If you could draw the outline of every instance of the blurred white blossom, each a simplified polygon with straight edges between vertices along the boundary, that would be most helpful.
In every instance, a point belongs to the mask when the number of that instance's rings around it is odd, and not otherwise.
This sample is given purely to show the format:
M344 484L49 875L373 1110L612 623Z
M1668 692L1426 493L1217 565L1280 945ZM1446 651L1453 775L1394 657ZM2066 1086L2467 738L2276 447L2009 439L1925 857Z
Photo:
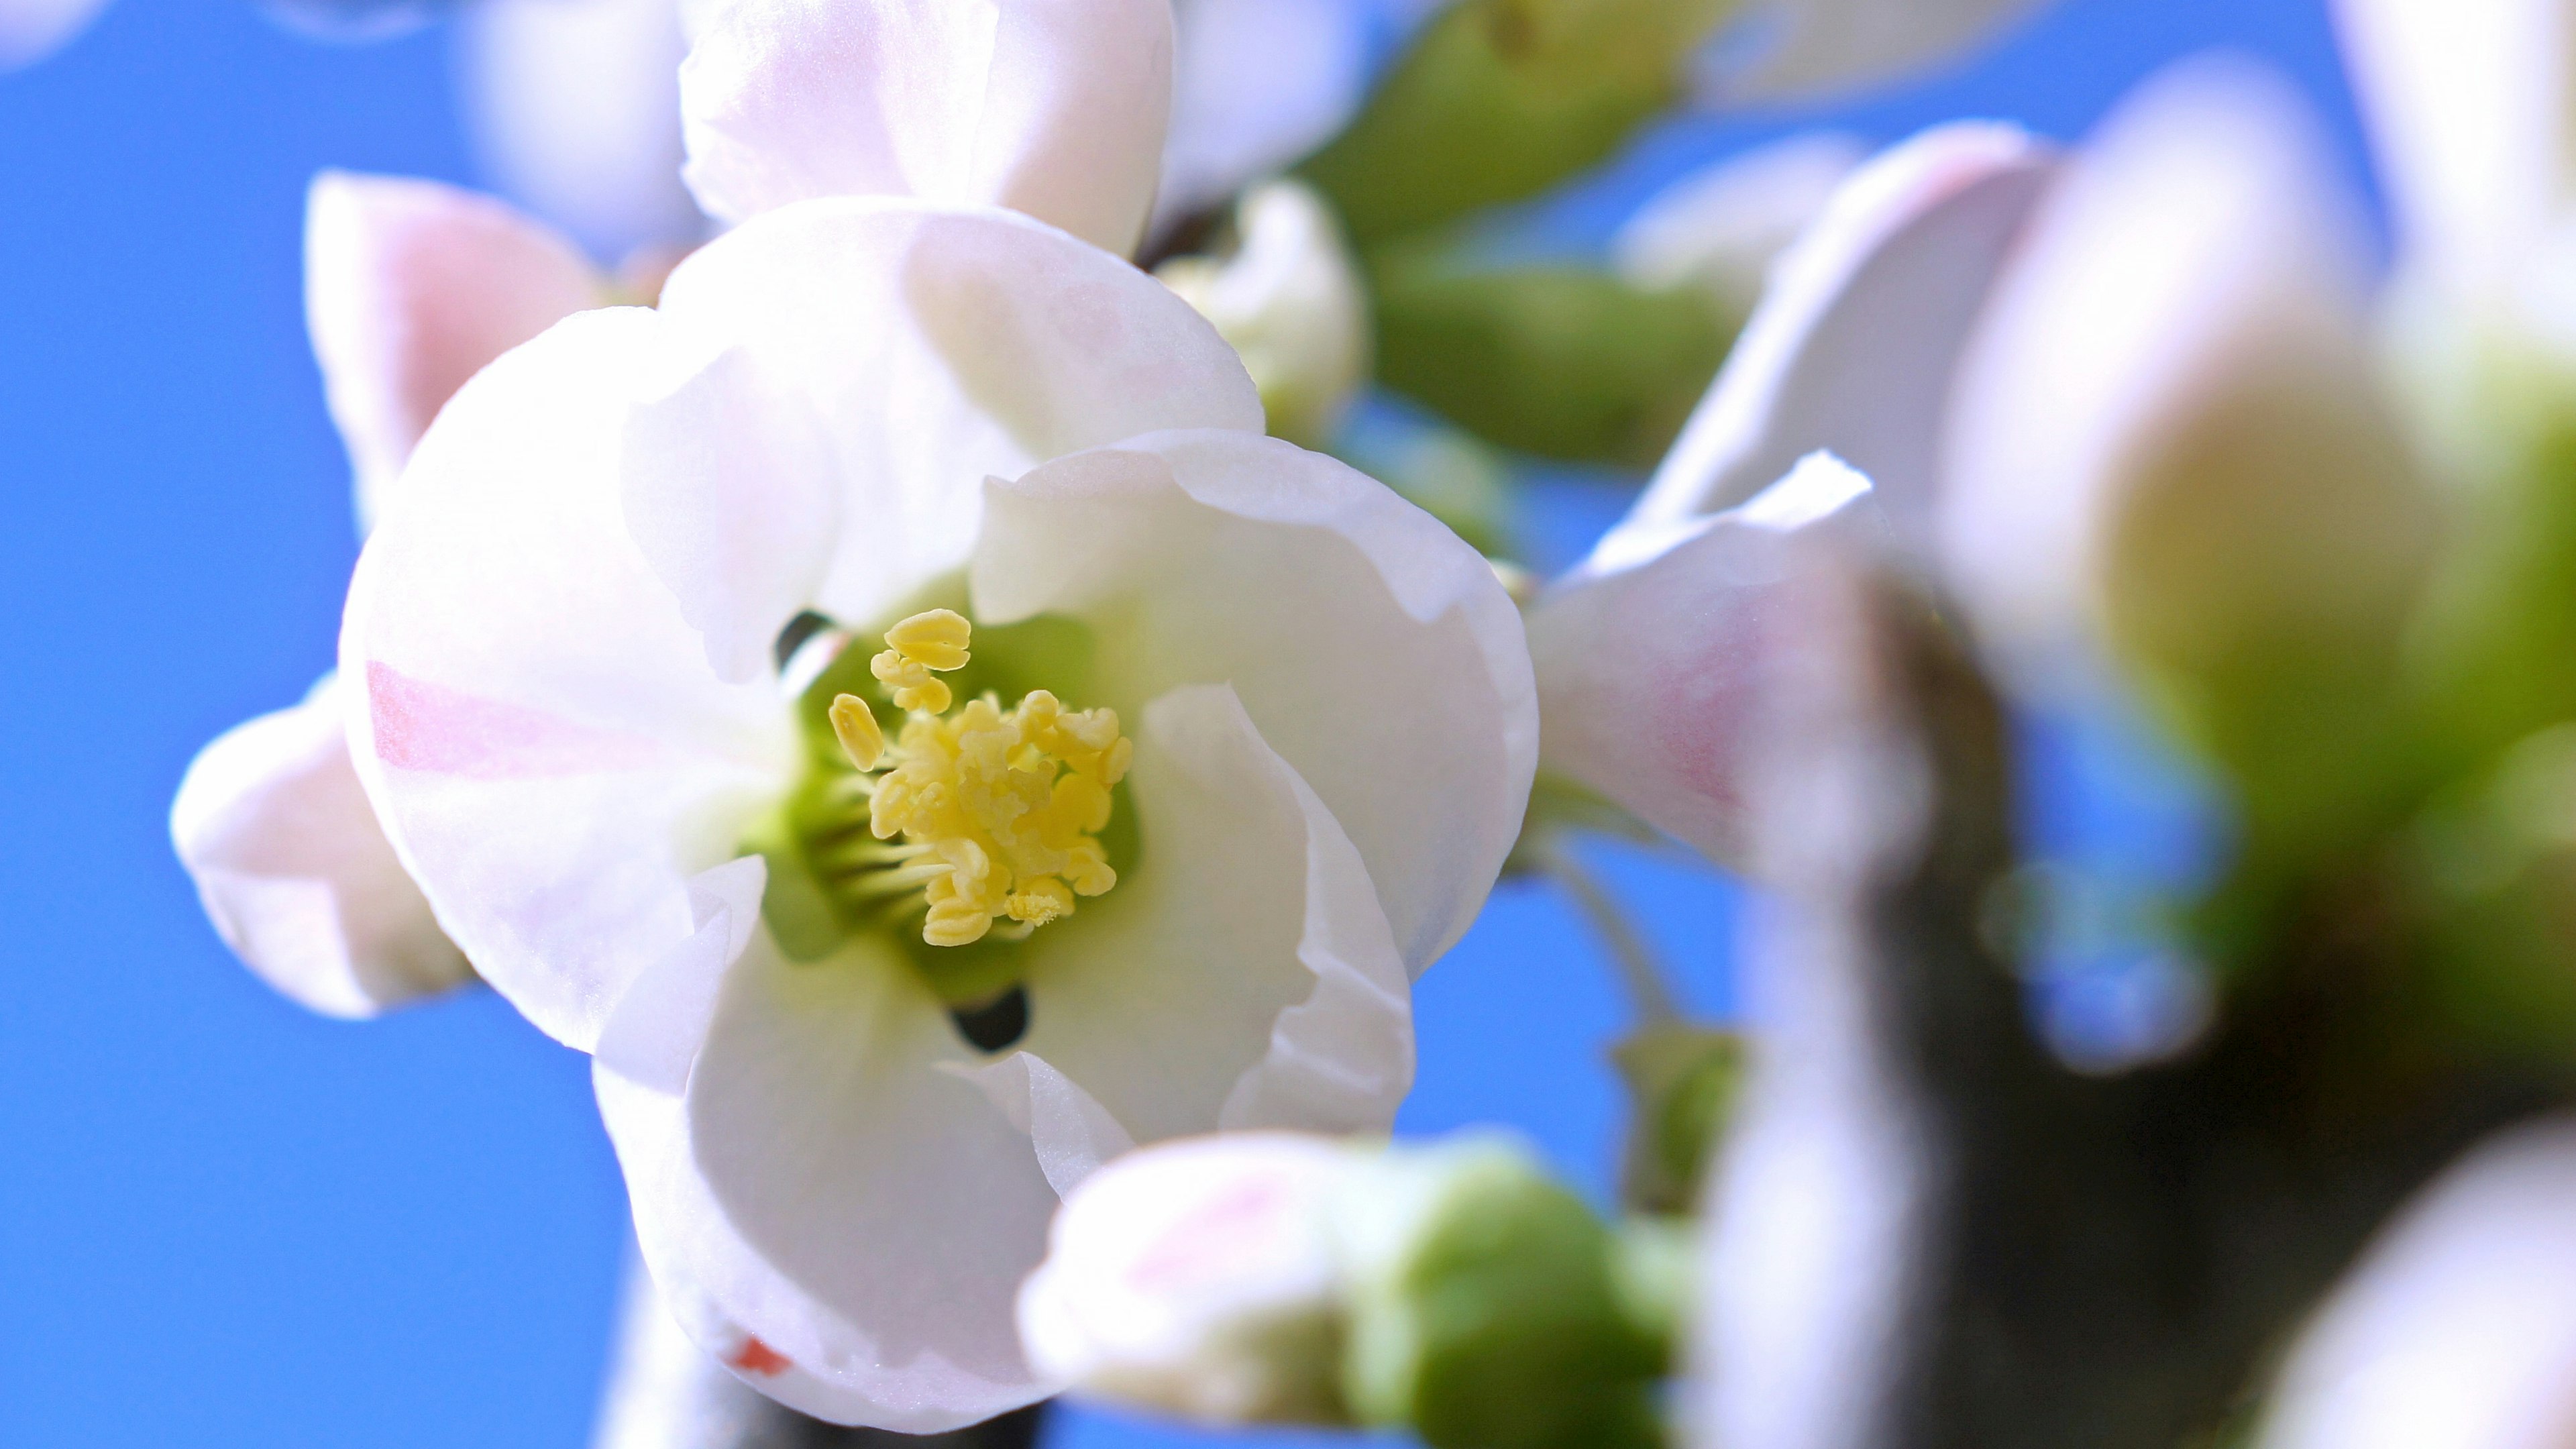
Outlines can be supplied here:
M1259 183L1244 195L1236 210L1237 246L1227 257L1187 256L1167 260L1155 274L1207 318L1238 351L1261 393L1273 434L1308 447L1324 447L1370 373L1370 323L1365 283L1331 210L1311 189L1293 180Z
M50 55L86 27L104 6L107 0L0 0L0 70L26 65Z

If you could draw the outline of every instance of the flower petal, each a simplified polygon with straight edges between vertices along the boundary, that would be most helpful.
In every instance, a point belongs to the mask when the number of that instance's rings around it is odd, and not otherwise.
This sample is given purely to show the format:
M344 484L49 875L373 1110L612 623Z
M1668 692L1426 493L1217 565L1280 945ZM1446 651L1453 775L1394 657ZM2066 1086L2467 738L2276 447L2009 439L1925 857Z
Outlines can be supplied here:
M1748 317L1762 293L1775 260L1815 221L1870 155L1861 139L1843 132L1801 132L1705 166L1664 187L1620 226L1610 243L1612 265L1623 279L1646 290L1696 285L1736 317Z
M1735 106L1751 101L1838 94L1930 67L1955 56L2044 4L2047 0L1765 0L1749 7L1737 23L1747 44L1722 49L1712 84L1716 99Z
M2480 1147L2434 1182L2382 1236L2297 1345L2276 1386L2266 1426L2253 1442L2270 1449L2557 1449L2576 1441L2576 1215L2576 1124L2562 1117L2516 1129Z
M1737 505L1774 483L1810 452L1828 448L1869 476L1910 537L1919 532L1934 489L1938 449L1957 355L2054 169L2044 147L2014 127L1959 122L1929 130L1859 169L1775 267L1769 288L1715 384L1696 410L1631 516L1661 526Z
M9 0L0 6L0 71L30 64L50 54L76 36L102 8L106 0Z
M649 311L613 310L578 316L494 364L458 394L413 458L407 487L370 541L353 582L342 642L342 672L367 695L350 717L351 753L395 845L452 935L485 976L550 1035L587 1050L616 999L637 973L697 930L688 883L698 872L736 857L745 812L777 796L800 758L790 719L772 684L725 685L708 667L706 642L630 530L621 444L639 401L658 390L673 348L672 324Z
M441 932L422 896L393 854L352 766L342 716L343 691L328 677L303 704L246 722L209 744L191 765L173 805L171 827L178 855L195 879L207 913L226 943L265 981L307 1008L336 1017L366 1018L473 980L464 958Z
M2410 491L2406 448L2376 388L2362 322L2356 220L2338 204L2300 104L2284 84L2237 61L2189 62L2148 83L2102 126L2034 220L2030 237L1960 364L1939 523L1948 579L2026 686L2056 689L2083 682L2084 632L2100 621L2112 520L2134 504L2129 486L2170 460L2212 448L2254 473L2232 497L2285 527L2300 508L2320 518L2378 519L2377 499ZM2313 563L2296 576L2321 588L2303 607L2321 609L2367 579L2315 579ZM2303 540L2275 573L2311 558L2341 572L2349 559ZM2305 487L2333 489L2335 499L2299 497Z
M306 240L306 299L308 324L331 411L355 467L359 514L370 523L431 419L464 382L496 357L571 314L604 303L602 279L567 240L496 200L434 182L326 171L316 177L309 195Z
M1771 635L1772 588L1790 564L1783 544L1789 535L1812 529L1881 529L1868 480L1830 456L1818 455L1742 508L1662 526L1631 523L1612 533L1583 568L1543 596L1528 612L1528 632L1543 720L1543 763L1547 769L1608 799L1723 864L1741 864L1747 845L1742 751L1755 718L1760 674Z
M1101 673L1131 706L1186 683L1231 683L1260 734L1312 789L1360 851L1408 966L1417 974L1458 938L1484 899L1519 830L1538 747L1534 690L1517 612L1485 561L1444 527L1373 480L1323 456L1249 434L1203 431L1154 435L1051 463L1014 482L988 482L986 525L969 574L978 615L996 623L1048 611L1115 616L1119 627L1101 630Z
M773 376L793 381L826 425L849 526L815 606L842 619L867 621L965 560L975 538L984 476L1015 476L1044 459L1160 428L1213 427L1260 433L1264 420L1257 392L1232 348L1186 304L1134 267L1052 229L1006 212L941 210L911 203L845 199L805 203L757 218L693 255L669 279L660 309L669 318L749 346Z
M916 1433L960 1427L1041 1397L1051 1389L1026 1368L1011 1323L1018 1280L1038 1261L1055 1198L1028 1140L960 1070L977 1061L912 968L887 942L869 940L820 965L788 965L761 934L728 973L683 1098L628 1080L602 1057L593 1080L626 1173L643 1255L667 1294L702 1306L683 1319L704 1346L769 1395L815 1417ZM650 1010L658 976L639 983L626 1010Z
M1009 206L1124 255L1136 245L1152 200L1171 98L1172 24L1167 0L735 0L713 16L680 73L689 184L709 213L734 222L793 201L836 195L888 195Z
M2576 155L2571 155L2571 104L2576 104L2576 17L2561 0L2488 0L2476 5L2428 5L2416 0L2338 0L2333 8L2355 90L2377 150L2408 260L2453 289L2477 288L2498 281L2564 212L2576 187Z
M1040 1056L1020 1050L999 1061L958 1073L985 1093L1011 1124L1030 1138L1038 1163L1050 1186L1060 1197L1069 1193L1107 1162L1136 1146L1126 1128L1086 1090Z
M1160 220L1176 220L1219 205L1254 180L1284 170L1342 131L1366 97L1377 10L1368 0L1306 0L1286 5L1273 0L1176 0L1177 41L1175 95L1156 211Z
M677 74L686 48L674 0L487 0L470 8L460 22L465 106L478 147L505 190L567 231L596 255L616 261L643 247L693 245L707 225L680 179L681 153Z
M1177 688L1146 706L1131 783L1145 856L1128 879L1029 946L1030 1029L1023 1045L1093 1097L1137 1142L1223 1129L1278 1126L1330 1131L1385 1131L1414 1074L1409 978L1360 855L1312 790L1264 740L1232 688L1215 683Z

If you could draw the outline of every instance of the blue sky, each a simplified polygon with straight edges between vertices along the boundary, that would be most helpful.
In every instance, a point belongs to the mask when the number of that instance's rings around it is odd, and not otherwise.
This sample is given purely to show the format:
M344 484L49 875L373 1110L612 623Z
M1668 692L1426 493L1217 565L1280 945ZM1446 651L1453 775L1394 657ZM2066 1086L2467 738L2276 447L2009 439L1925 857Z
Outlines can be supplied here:
M473 181L454 112L442 33L361 49L312 46L272 29L236 0L118 0L100 27L51 63L0 79L0 860L0 983L0 1444L572 1447L588 1436L625 1236L622 1190L592 1107L584 1064L482 994L359 1028L306 1017L257 985L213 938L165 841L168 797L194 749L232 722L294 700L331 661L341 591L355 554L345 472L302 332L299 251L304 185L324 165ZM2361 158L2318 0L2072 0L1962 71L1857 104L1793 115L1674 121L1539 218L1564 244L1580 246L1679 171L1803 124L1830 122L1882 140L1955 115L1998 116L2074 136L2137 77L2190 50L2226 43L2272 59L2311 91L2362 186ZM1616 1104L1598 1052L1620 1021L1609 979L1558 902L1515 887L1422 987L1422 1082L1402 1125L1420 1132L1485 1121L1516 1125L1587 1186L1607 1179ZM1705 1009L1723 1010L1730 891L1696 871L1637 851L1603 859ZM1099 1415L1068 1414L1054 1442L1087 1449L1205 1442ZM1540 525L1566 551L1615 509L1615 496L1579 488L1552 494Z

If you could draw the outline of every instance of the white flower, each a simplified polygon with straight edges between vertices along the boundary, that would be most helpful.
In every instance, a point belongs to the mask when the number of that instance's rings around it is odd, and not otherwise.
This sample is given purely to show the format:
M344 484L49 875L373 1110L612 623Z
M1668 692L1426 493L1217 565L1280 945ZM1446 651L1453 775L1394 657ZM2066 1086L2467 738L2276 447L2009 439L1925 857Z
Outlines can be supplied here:
M1273 434L1312 448L1326 444L1369 374L1371 343L1366 287L1331 209L1303 183L1285 180L1262 183L1245 194L1237 210L1238 247L1229 257L1184 256L1165 261L1155 275L1192 304L1237 349L1260 391Z
M1867 157L1858 139L1834 133L1801 133L1706 166L1665 187L1622 224L1610 243L1612 267L1626 282L1651 291L1694 285L1716 302L1722 314L1736 319L1749 315L1762 293L1772 263L1813 221L1844 181Z
M31 63L53 53L89 24L107 0L0 0L0 71Z
M677 73L687 49L684 0L478 0L458 17L459 82L465 119L482 161L500 190L569 234L593 255L616 260L649 248L685 248L702 239L708 224L679 178L682 159Z
M480 971L544 1029L598 1055L600 1099L627 1169L644 1249L666 1291L713 1305L692 1328L776 1397L821 1416L917 1431L974 1420L1046 1393L1012 1341L1007 1298L1037 1251L1054 1192L1130 1142L1236 1126L1383 1127L1411 1074L1407 980L1464 930L1516 832L1536 731L1515 615L1484 563L1426 516L1334 462L1259 436L1260 408L1233 354L1182 302L1115 257L1010 214L858 200L805 203L751 221L679 267L657 312L590 313L487 369L440 417L359 567L342 669L368 685L354 752L400 852ZM893 743L902 764L871 789L768 665L771 640L805 610L842 622L864 642L813 690L876 693L866 661L887 633L895 681L960 639L976 661L948 718L844 725L863 759ZM938 785L971 811L996 810L1018 767L1070 782L1123 731L1134 757L1100 848L1028 867L1019 846L887 806ZM1116 715L978 774L972 720L1040 744L1027 702L1007 720L970 698L981 687ZM1017 1053L988 1057L949 1016L997 993L1027 1020ZM977 946L931 946L1005 863ZM891 627L937 599L964 611L956 624Z
M1394 7L1376 0L1173 0L1177 26L1176 87L1156 212L1159 221L1176 220L1217 206L1255 180L1278 173L1327 143L1347 126L1367 98L1374 36L1393 8L1408 22L1437 7L1438 0L1414 0Z
M1333 1422L1345 1414L1338 1385L1346 1272L1333 1220L1334 1202L1369 1154L1350 1143L1298 1133L1241 1133L1169 1142L1125 1156L1068 1196L1050 1231L1048 1257L1019 1293L1019 1322L1029 1353L1050 1375L1082 1391L1211 1423Z
M1482 560L1424 514L1342 465L1271 439L1242 363L1186 303L1102 247L986 201L1017 202L1123 248L1142 226L1161 119L1137 94L1168 54L1159 3L1000 7L998 31L880 7L746 0L718 13L687 69L695 182L717 212L758 213L675 270L656 310L588 313L506 356L460 392L426 437L352 584L341 667L365 692L349 723L361 774L404 861L480 972L546 1031L589 1051L654 1275L692 1336L769 1394L817 1416L918 1432L974 1421L1051 1391L1020 1357L1009 1306L1059 1192L1132 1142L1240 1126L1382 1128L1411 1078L1410 980L1465 929L1516 834L1535 752L1535 704L1514 610ZM772 652L806 614L832 621L782 662Z
M1893 79L1947 59L2039 8L2047 0L1755 0L1731 25L1732 30L1711 58L1702 84L1709 100L1730 104L1833 93Z
M2380 1238L2302 1336L2278 1379L2256 1444L2271 1449L2558 1449L2576 1440L2576 1214L2576 1125L2561 1119L2518 1128L2482 1146L2427 1187Z
M465 961L441 933L385 841L349 761L339 686L327 677L305 702L244 724L210 744L191 766L172 809L173 840L217 929L246 963L287 996L331 1016L367 1016L471 980ZM360 518L371 518L439 406L483 364L569 314L605 302L609 287L565 240L496 202L435 183L324 173L311 188L307 235L308 321L332 413L353 461Z
M1761 665L1763 601L1781 566L1780 537L1815 526L1861 527L1873 542L1921 557L1954 360L2051 169L2046 155L2018 130L1963 123L1930 131L1856 171L1774 269L1772 283L1720 375L1629 517L1529 611L1529 635L1541 691L1544 765L1726 863L1740 862L1743 808L1736 753Z

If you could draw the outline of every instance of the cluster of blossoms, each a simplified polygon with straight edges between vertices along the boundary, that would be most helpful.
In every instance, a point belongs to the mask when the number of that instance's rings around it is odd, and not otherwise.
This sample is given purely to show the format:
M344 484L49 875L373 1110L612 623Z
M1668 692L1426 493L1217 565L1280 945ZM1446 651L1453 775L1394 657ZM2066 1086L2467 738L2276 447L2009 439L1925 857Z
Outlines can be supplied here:
M587 1054L661 1302L704 1353L779 1402L827 1420L922 1433L971 1424L1077 1385L1212 1418L1403 1424L1442 1444L1499 1444L1494 1363L1558 1394L1509 1443L1654 1443L1679 1316L1693 1320L1719 1443L1833 1443L1836 1339L1804 1328L1872 1303L1783 1304L1784 1263L1866 1220L1809 1136L1748 1123L1711 1191L1706 1294L1685 1313L1638 1300L1663 1240L1606 1230L1502 1147L1374 1151L1414 1073L1411 983L1463 935L1507 861L1599 804L1757 874L1751 746L1801 559L1853 558L1949 601L1995 672L2035 701L2132 687L2243 788L2248 857L2288 873L2354 827L2337 808L2394 732L2382 695L2463 690L2488 710L2442 743L2471 755L2542 729L2564 702L2509 687L2534 640L2497 631L2470 562L2426 626L2444 475L2512 471L2456 396L2404 417L2368 344L2350 241L2293 109L2258 75L2205 62L2156 80L2072 152L1996 124L1945 125L1866 161L1840 142L1773 152L1676 190L1620 238L1620 271L1752 313L1633 512L1567 577L1523 591L1447 523L1327 452L1370 365L1366 266L1315 189L1266 177L1339 135L1365 100L1357 6L1151 0L723 0L656 20L689 44L673 85L695 250L600 269L569 239L493 200L426 183L327 174L311 195L309 319L371 531L347 600L338 670L303 703L210 744L180 789L172 829L216 926L256 971L315 1010L363 1016L481 979L552 1037ZM2340 7L2392 154L2405 246L2390 326L2462 367L2555 368L2556 225L2565 77L2529 78L2552 5L2449 31L2406 0ZM1710 62L1703 89L1750 98L1875 76L1981 31L2014 5L1782 2L1765 52ZM2489 673L2415 680L2392 663L2420 629L2453 629ZM1234 255L1136 264L1241 195ZM2495 110L2529 122L2541 177L2488 162ZM1469 1279L1513 1308L1462 1327L1423 1302ZM1292 97L1239 39L1328 56ZM1818 1083L1785 1048L1756 1063L1773 1102Z

